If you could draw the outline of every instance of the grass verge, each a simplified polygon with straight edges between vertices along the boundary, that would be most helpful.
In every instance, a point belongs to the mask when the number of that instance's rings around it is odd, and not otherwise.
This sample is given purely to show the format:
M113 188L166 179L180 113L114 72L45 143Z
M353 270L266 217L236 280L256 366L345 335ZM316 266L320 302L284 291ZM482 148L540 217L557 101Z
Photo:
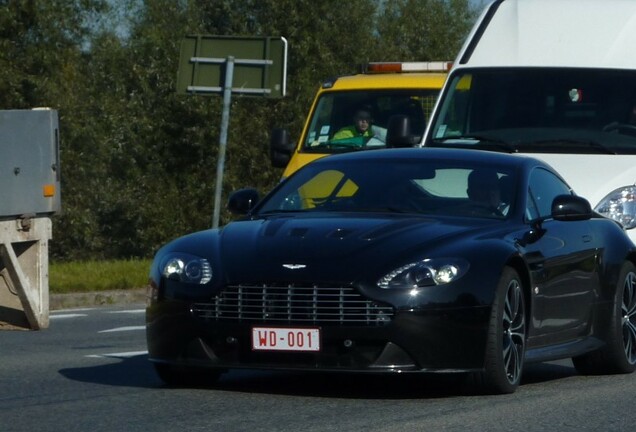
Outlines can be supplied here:
M49 263L49 291L56 294L116 290L125 290L146 287L151 260L112 260L110 261L98 261Z

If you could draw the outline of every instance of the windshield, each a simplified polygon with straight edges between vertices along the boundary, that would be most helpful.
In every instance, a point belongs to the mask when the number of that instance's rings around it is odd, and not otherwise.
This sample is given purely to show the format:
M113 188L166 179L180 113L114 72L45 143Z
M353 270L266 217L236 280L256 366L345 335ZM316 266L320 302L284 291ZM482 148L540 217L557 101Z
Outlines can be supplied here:
M262 214L284 212L382 212L490 218L503 219L512 205L514 178L509 168L452 162L407 160L397 159L341 161L329 163L314 163L307 166L291 177L264 202L257 213Z
M427 145L444 146L477 146L494 148L505 151L569 153L636 154L636 73L629 71L597 69L547 68L482 68L460 70L450 78L448 90L432 129L432 141Z
M308 152L329 153L360 148L384 148L389 119L394 115L405 115L410 118L411 133L417 136L416 141L420 141L439 92L437 89L413 89L409 90L348 91L326 92L320 97L310 120L309 127L303 146L303 151Z

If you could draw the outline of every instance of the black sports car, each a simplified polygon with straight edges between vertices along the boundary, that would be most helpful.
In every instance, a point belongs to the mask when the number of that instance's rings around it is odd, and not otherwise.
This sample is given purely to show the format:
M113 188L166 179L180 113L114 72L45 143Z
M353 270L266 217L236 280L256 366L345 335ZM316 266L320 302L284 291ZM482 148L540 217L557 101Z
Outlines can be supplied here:
M617 223L593 213L586 199L576 196L554 169L537 159L482 151L439 149L391 149L332 156L313 162L277 186L262 201L254 189L244 189L231 194L228 206L233 212L244 215L241 220L176 239L157 252L150 273L150 298L146 316L149 357L161 378L170 385L192 384L216 379L227 368L247 368L366 372L464 373L482 389L495 393L511 393L518 387L525 363L571 358L579 373L631 373L636 367L636 248Z

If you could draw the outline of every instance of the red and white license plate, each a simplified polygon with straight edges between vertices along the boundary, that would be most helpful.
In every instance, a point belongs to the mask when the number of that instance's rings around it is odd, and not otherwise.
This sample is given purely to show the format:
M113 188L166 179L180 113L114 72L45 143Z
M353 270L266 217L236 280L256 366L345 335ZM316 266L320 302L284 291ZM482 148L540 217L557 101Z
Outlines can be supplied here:
M252 350L277 351L316 352L320 351L320 328L288 328L266 327L252 327Z

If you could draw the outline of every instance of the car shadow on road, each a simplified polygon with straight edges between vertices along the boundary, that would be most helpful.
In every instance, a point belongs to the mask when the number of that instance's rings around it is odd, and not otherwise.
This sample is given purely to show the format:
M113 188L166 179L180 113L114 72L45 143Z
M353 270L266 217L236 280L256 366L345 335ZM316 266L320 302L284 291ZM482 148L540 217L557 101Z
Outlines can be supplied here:
M135 356L122 358L100 358L95 360L97 364L93 366L62 369L57 371L63 376L70 380L103 385L148 388L155 388L161 386L162 382L156 375L148 359L147 355L139 355Z
M547 363L538 363L525 365L521 385L535 384L563 379L578 375L577 371L571 364L569 360L560 360L562 361Z
M465 375L457 374L378 374L328 373L323 372L307 373L233 371L223 376L213 388L221 390L255 393L264 393L336 398L367 399L429 399L465 396L484 395L480 391L470 384ZM573 367L555 364L542 364L538 365L529 365L522 381L522 386L560 380L578 375Z
M222 376L216 384L197 388L223 391L270 394L353 399L428 399L467 396L478 394L466 381L462 375L381 374L307 372L288 372L245 370L230 370ZM93 366L62 369L59 373L70 380L103 385L163 389L171 389L159 379L146 355L139 355ZM561 364L546 363L527 365L521 386L559 380L578 375L573 367Z

